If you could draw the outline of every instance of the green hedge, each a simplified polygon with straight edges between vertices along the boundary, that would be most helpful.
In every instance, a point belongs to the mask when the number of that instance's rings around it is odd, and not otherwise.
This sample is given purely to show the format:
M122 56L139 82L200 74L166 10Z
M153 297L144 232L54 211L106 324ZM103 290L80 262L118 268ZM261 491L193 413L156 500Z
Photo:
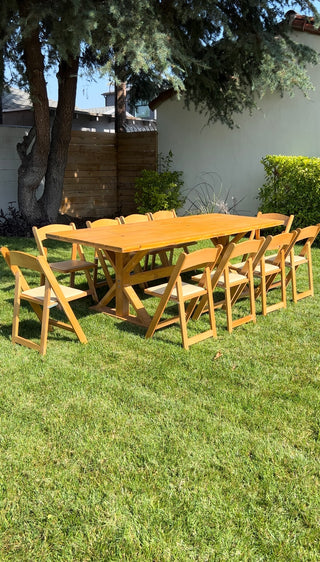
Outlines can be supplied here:
M266 176L266 180L263 186L259 191L258 197L260 201L259 209L263 212L276 212L288 215L293 214L295 215L293 226L295 228L308 226L320 222L320 158L310 158L299 156L282 156L268 155L261 161L264 166Z

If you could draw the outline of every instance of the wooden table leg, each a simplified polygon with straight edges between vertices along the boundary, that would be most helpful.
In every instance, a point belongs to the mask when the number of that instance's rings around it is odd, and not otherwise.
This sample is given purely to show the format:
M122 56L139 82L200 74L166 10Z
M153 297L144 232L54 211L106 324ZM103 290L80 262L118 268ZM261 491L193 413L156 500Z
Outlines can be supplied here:
M124 255L120 253L117 253L115 262L116 268L115 275L116 273L116 315L122 317L127 317L129 313L129 302L127 296L124 291L123 277L124 261Z

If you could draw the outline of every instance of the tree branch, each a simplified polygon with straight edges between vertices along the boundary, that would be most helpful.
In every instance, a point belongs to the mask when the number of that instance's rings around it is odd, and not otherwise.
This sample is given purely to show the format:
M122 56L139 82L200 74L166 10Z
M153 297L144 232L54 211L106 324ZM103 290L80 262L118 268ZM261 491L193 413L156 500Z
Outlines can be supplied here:
M30 146L34 140L36 135L36 130L34 126L30 129L30 130L27 135L24 135L23 140L22 142L17 144L16 146L18 154L23 165L25 163L28 157L28 150Z

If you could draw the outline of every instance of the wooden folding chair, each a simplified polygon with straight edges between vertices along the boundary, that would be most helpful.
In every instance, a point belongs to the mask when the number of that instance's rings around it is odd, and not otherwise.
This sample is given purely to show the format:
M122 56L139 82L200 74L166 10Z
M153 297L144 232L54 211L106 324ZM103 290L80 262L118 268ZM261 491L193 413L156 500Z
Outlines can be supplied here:
M57 262L48 262L52 270L58 273L65 274L70 274L70 286L74 288L75 272L83 271L86 277L88 284L87 294L92 295L93 301L98 302L98 299L93 280L90 274L90 270L96 270L96 264L92 262L86 261L81 245L77 244L72 244L71 253L71 259ZM32 229L39 253L48 259L48 252L45 243L47 239L47 234L51 233L76 229L74 222L68 225L52 224L38 228L35 225ZM80 259L76 259L78 254Z
M177 218L177 217L175 209L170 209L172 210L161 210L151 213L151 212L146 214L149 216L150 220L159 220L164 219Z
M22 345L35 350L39 351L41 355L45 355L47 347L47 340L48 332L55 326L75 333L81 343L87 343L87 339L76 317L68 302L87 296L87 292L74 288L58 284L56 279L44 256L35 256L23 252L13 251L10 252L7 247L2 247L1 252L15 277L14 309L12 331L12 343ZM41 323L41 332L40 345L31 340L19 335L19 317L21 301L29 302ZM34 288L30 288L21 270L21 268L38 272L44 279L45 284ZM69 323L56 320L49 317L50 309L58 305L67 317Z
M142 214L134 213L129 215L128 215L125 217L121 215L119 218L119 222L122 224L131 224L141 222L147 222L149 219L147 214Z
M159 304L146 333L146 338L151 338L156 330L180 321L180 326L182 337L183 348L188 350L190 345L210 337L216 337L216 327L215 323L213 299L210 274L218 259L222 250L222 245L215 248L208 248L196 251L190 254L182 253L179 257L175 266L172 266L172 272L168 282L157 286L145 289L145 293L160 298ZM204 294L208 300L209 311L210 329L196 335L189 337L187 331L187 323L196 304ZM204 267L205 270L201 284L196 285L182 281L181 274L199 267ZM178 303L179 311L179 316L175 316L161 321L161 318L169 301L173 301ZM184 303L190 301L186 311Z
M291 280L292 284L292 297L295 304L299 300L306 297L315 295L314 294L311 247L320 230L320 223L316 225L307 227L301 229L297 229L297 235L289 255L285 261L285 265L290 268L290 270L286 278L286 286ZM305 265L306 265L308 270L308 289L303 291L298 292L297 287L296 271L299 267ZM302 243L302 247L300 250L299 254L295 254L294 250L297 246L295 245Z
M291 250L295 242L297 235L297 231L283 233L273 236L269 235L266 239L263 249L263 255L261 260L253 269L253 274L255 278L260 278L261 282L255 291L256 298L261 295L262 305L262 314L265 316L270 312L286 307L286 278L285 261ZM281 287L281 299L277 302L267 306L267 292L279 286ZM277 250L277 254L267 255L266 252ZM278 283L273 280L280 276L280 280Z
M224 289L225 298L215 304L215 308L225 308L227 317L227 329L230 334L235 327L251 321L256 322L255 295L254 289L253 266L258 263L262 256L265 239L262 238L258 240L250 240L237 244L232 242L227 246L217 267L211 274L211 280L213 292L218 287ZM232 308L243 294L247 287L250 301L250 313L242 317L233 320L232 315ZM206 305L206 300L202 299L196 309L193 317L197 319L201 314L207 310ZM244 255L247 257L237 267L230 261ZM191 278L198 281L201 276L195 275Z
M292 225L294 219L294 215L292 213L290 216L278 213L262 213L260 210L257 214L257 218L268 218L277 220L282 221L282 225L284 228L283 232L290 232L290 229ZM250 235L250 239L254 238L258 238L257 239L261 237L261 233L260 228L256 230L251 232Z
M111 288L114 282L109 272L107 263L109 262L113 267L114 257L111 253L101 249L98 250L95 250L94 258L94 262L96 266L94 273L94 284L96 288L107 285ZM97 228L107 226L112 226L117 225L121 222L118 219L101 218L94 221L87 220L85 225L89 228ZM99 261L105 276L105 280L97 282L98 265Z

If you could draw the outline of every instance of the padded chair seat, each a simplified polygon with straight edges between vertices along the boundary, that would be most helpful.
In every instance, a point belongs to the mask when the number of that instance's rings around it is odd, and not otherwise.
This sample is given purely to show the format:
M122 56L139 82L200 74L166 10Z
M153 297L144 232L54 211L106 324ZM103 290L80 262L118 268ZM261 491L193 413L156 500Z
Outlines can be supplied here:
M21 293L21 297L25 299L29 298L42 304L44 300L45 294L45 287L43 284L42 286L29 289ZM74 300L87 296L87 292L82 290L59 284L59 286L63 293L65 298L69 301ZM53 291L51 291L50 301L49 306L51 308L57 305L59 301Z
M229 270L229 277L230 285L237 284L242 282L247 282L247 277L234 271ZM192 276L192 280L199 281L201 280L202 274L199 274ZM223 275L222 275L219 280L217 284L217 286L224 286ZM211 274L212 279L215 273L215 270L213 270Z
M294 257L293 261L294 265L299 265L308 263L308 260L303 256L298 255L294 255ZM292 265L290 257L285 260L285 265L289 267Z
M279 267L270 263L266 262L265 263L265 270L266 274L268 274L275 273L279 271ZM255 268L253 272L254 276L255 275L261 276L261 263L259 263ZM232 268L233 267L238 270L239 269L240 270L244 267L244 262L239 262L241 263L232 264Z
M206 290L198 286L182 281L182 289L184 297L188 297L192 298L206 294ZM156 296L162 296L167 288L167 282L159 285L145 289L145 293ZM170 295L170 299L174 300L178 300L178 296L176 287L175 285Z
M279 272L280 270L279 266L271 264L272 263L265 262L265 272L268 276L270 274ZM258 264L255 268L253 272L254 276L255 275L261 276L261 264Z
M68 273L72 271L75 272L80 271L84 269L92 269L97 267L95 263L86 261L79 259L74 260L68 260L57 262L53 262L49 263L52 270Z
M294 263L295 265L299 265L307 263L309 261L303 256L295 255L294 258ZM273 262L277 255L276 254L274 255L267 256L266 261L267 262ZM288 256L285 261L285 266L290 267L292 265L290 257Z

